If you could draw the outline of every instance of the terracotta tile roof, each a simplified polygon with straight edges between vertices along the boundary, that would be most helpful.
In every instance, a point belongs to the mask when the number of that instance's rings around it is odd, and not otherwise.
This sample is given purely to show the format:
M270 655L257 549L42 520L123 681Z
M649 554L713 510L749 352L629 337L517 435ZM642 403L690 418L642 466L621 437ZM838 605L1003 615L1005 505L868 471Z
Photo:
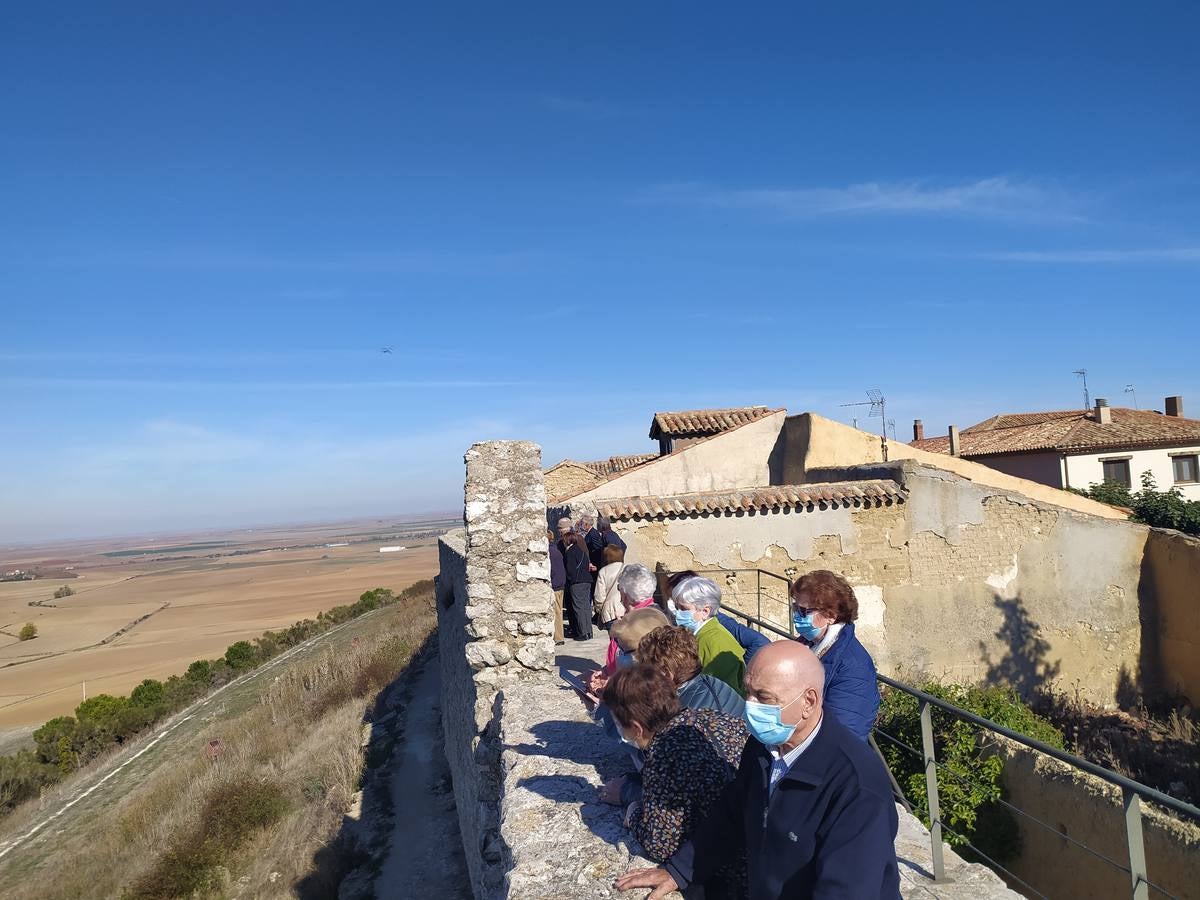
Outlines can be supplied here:
M872 508L904 502L907 493L895 482L888 480L863 481L774 486L731 491L719 491L660 497L638 497L604 500L597 502L597 512L618 520L694 517L715 514L755 513L789 509L812 511L816 509L845 507Z
M649 435L655 441L661 437L673 437L688 438L714 435L757 420L781 410L760 406L734 408L693 410L655 413Z
M1100 452L1142 447L1200 444L1200 420L1168 416L1150 411L1113 407L1111 424L1102 425L1095 420L1093 411L1061 411L998 415L963 430L960 434L961 457L1045 451L1066 452ZM932 452L949 453L948 435L911 442L912 446Z
M584 462L582 465L595 472L598 476L607 477L643 464L659 457L658 453L650 453L646 454L612 456L604 460Z

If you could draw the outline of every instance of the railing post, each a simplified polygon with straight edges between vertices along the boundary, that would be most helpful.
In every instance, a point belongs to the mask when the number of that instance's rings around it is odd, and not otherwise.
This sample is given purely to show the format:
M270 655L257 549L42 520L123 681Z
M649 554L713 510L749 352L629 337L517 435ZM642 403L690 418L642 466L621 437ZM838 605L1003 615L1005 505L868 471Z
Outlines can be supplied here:
M920 708L920 719L928 804L930 820L931 852L935 882L945 882L942 834L942 824L940 818L940 810L931 715L931 704L927 701L922 701Z
M1128 788L1122 788L1126 836L1132 884L1131 897L1135 900L1148 900L1148 879L1146 865L1142 825L1141 804L1140 795Z
M762 622L762 576L761 569L756 569L756 586L757 608L757 618Z

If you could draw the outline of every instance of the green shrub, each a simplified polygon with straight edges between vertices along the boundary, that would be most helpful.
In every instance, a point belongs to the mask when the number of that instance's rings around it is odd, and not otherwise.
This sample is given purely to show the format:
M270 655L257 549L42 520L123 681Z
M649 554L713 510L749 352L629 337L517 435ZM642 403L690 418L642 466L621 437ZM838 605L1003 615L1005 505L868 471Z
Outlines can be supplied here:
M255 667L257 663L257 655L253 646L250 642L242 640L236 642L228 647L224 656L224 661L229 668L238 671L248 670Z
M1003 799L1002 758L988 749L980 728L933 707L932 718L941 819L948 826L943 839L959 848L969 842L1002 864L1020 852L1016 823L999 801ZM1028 708L1011 688L928 683L919 686L927 693L1012 730L1061 749L1064 741L1060 732ZM919 711L920 701L903 691L885 689L876 728L881 732L918 750L922 747ZM878 742L890 768L922 821L930 825L923 760L884 737Z
M18 635L19 641L26 641L34 639L38 633L38 629L36 625L32 623L26 623L20 630Z
M211 665L208 660L200 659L191 663L185 673L184 678L207 685L210 679L211 673Z
M1106 482L1090 485L1087 490L1075 490L1075 492L1099 501L1132 509L1132 520L1156 527L1175 529L1191 535L1200 535L1200 501L1185 499L1178 487L1172 487L1165 491L1158 491L1152 472L1146 471L1141 474L1141 490L1133 492L1125 486L1114 482Z
M75 591L68 585L63 585L56 590L53 595L53 599L62 599L74 595Z
M232 857L254 833L279 821L288 809L288 799L280 784L247 777L213 787L206 798L197 824L176 834L153 866L123 895L128 900L164 900L168 898L189 897L196 892L216 887L217 866L229 867Z
M134 688L129 697L130 703L135 706L145 708L154 708L163 704L165 692L163 683L155 679L145 679L141 684Z

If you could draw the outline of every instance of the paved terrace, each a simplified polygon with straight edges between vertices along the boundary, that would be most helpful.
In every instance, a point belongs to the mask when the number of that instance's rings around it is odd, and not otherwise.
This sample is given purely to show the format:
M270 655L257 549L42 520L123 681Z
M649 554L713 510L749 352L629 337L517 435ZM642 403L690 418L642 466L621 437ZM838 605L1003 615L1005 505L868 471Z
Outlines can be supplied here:
M591 720L577 694L559 680L556 673L514 684L504 691L501 833L511 855L507 896L513 900L556 900L624 897L641 900L645 890L621 893L612 888L615 877L628 869L654 865L640 856L640 849L622 824L623 810L599 802L596 792L605 778L627 771L628 757L616 742L609 740ZM998 876L983 866L968 864L946 847L945 860L948 883L932 882L929 833L917 819L899 808L900 828L896 843L904 898L1019 898ZM607 635L585 642L566 642L557 657L557 663L576 673L585 673L600 666L607 644Z

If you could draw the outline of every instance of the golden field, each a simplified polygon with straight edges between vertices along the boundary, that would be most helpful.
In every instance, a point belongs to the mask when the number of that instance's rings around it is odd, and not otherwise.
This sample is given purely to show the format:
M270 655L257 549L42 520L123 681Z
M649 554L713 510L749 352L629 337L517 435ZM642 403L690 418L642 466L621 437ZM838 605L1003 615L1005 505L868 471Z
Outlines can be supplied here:
M394 553L379 553L379 542L361 542L338 547L266 548L247 553L166 560L142 557L115 560L96 554L76 565L77 578L0 582L0 737L23 733L52 717L70 713L82 698L84 681L88 697L100 693L125 694L142 680L180 674L193 659L219 657L229 644L315 616L319 611L355 601L363 591L380 586L400 591L416 580L433 576L437 567L436 541L427 536L402 541L409 549ZM39 636L21 643L15 638L23 623L35 623ZM67 583L76 593L64 599L50 599L56 589ZM105 644L99 643L147 614L134 628ZM46 601L56 606L28 606L29 601Z

